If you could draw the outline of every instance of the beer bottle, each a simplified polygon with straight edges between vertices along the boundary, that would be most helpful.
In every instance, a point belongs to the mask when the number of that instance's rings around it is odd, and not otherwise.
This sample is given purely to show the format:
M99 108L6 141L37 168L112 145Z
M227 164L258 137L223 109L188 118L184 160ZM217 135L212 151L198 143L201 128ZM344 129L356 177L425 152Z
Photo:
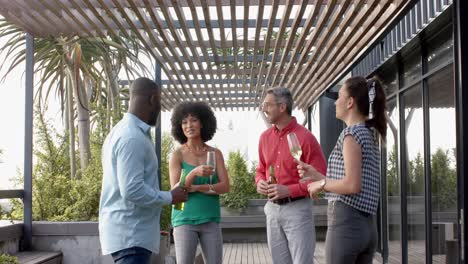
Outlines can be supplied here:
M277 180L274 174L274 169L273 165L270 165L269 170L269 178L268 183L271 184L277 184Z
M181 173L179 184L180 187L185 188L186 173L184 168L183 170L182 168ZM185 203L183 202L179 202L181 203L174 204L173 206L175 210L178 210L183 211L184 209Z

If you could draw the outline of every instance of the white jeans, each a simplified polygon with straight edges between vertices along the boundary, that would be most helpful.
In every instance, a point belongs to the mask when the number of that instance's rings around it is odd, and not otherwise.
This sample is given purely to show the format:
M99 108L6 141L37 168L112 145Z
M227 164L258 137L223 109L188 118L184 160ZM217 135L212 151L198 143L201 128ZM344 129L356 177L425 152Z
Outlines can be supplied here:
M313 264L314 260L315 242L315 230L313 210L313 206L312 201L308 198L281 205L278 205L268 201L263 209L266 215L268 244L274 264Z

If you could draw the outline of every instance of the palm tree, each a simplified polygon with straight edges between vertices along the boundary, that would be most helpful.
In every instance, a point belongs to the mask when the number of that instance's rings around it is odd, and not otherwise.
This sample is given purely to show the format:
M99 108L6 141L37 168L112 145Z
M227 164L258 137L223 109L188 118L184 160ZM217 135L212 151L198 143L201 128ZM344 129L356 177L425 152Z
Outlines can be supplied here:
M136 40L138 38L129 39L121 36L103 37L80 37L76 36L68 37L62 36L60 37L52 37L36 38L34 51L35 73L40 76L35 97L36 102L40 107L42 103L47 104L48 98L51 93L55 93L59 100L66 129L69 136L71 171L72 177L76 176L75 145L75 121L78 128L78 145L81 169L86 168L90 157L90 144L89 140L90 128L90 116L94 113L90 108L92 104L105 104L107 111L107 126L111 127L115 120L115 116L120 114L120 95L118 87L118 73L124 69L129 80L137 73L148 72L146 66L140 62L138 51L141 46ZM5 60L12 59L10 64L0 66L0 71L3 66L8 66L3 79L16 67L25 61L25 34L21 29L5 20L0 18L0 37L8 39L4 45L0 47L0 55L4 54Z

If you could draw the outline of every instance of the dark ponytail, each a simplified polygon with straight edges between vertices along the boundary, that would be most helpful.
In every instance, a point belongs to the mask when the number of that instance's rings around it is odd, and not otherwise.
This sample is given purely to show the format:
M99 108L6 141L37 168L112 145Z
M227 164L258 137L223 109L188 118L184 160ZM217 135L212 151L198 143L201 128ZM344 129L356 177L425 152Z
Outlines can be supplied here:
M386 138L387 127L386 106L386 98L385 93L381 84L377 79L373 78L368 80L361 76L355 76L357 77L352 77L346 80L345 84L347 85L349 95L354 98L357 104L357 107L360 113L366 116L369 116L369 91L373 86L375 90L375 96L372 102L372 118L366 120L366 126L370 127L374 127L380 135L384 142Z
M367 81L369 90L373 84L375 88L375 97L372 104L372 109L373 117L366 121L366 125L370 126L375 128L381 136L382 140L385 141L386 137L387 128L386 105L386 98L385 93L381 84L377 79L372 78Z

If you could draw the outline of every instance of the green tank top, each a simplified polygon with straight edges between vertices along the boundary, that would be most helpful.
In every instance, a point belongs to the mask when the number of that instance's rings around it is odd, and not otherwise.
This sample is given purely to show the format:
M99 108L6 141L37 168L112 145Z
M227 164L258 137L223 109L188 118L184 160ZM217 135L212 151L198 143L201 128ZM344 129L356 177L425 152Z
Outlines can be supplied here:
M188 194L188 199L185 203L184 210L178 210L172 209L172 226L175 227L181 225L196 225L211 222L220 222L220 204L219 195L209 195L199 192L193 192ZM197 176L192 184L193 185L198 185L209 184L209 177L201 177ZM188 173L196 167L182 161L182 168ZM212 184L219 182L216 172L212 178Z

